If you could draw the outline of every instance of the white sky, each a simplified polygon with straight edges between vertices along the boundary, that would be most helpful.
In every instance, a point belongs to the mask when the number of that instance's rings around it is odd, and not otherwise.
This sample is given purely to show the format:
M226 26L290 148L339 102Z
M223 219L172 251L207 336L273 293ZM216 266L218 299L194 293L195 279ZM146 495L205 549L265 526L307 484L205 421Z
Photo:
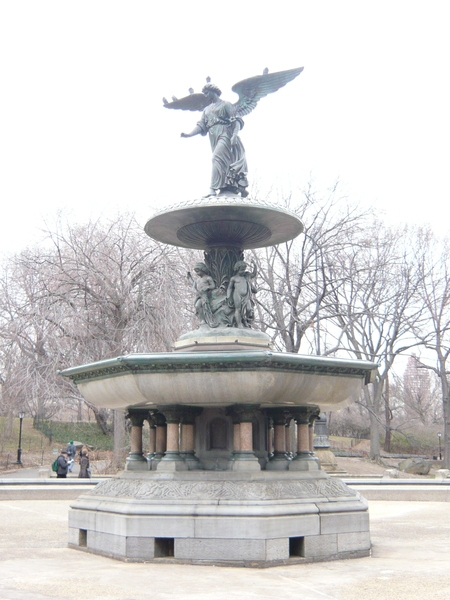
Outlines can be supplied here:
M190 86L200 92L207 75L222 89L224 99L237 100L230 88L237 81L261 73L266 66L272 72L304 65L305 71L285 88L263 100L247 118L241 137L247 150L250 180L264 190L272 186L288 191L306 183L311 173L320 188L331 184L339 177L352 202L379 206L388 219L430 223L441 234L449 229L450 41L448 30L450 3L446 0L352 0L204 1L77 0L4 0L0 4L0 147L1 251L16 250L38 239L45 220L51 224L59 210L75 221L124 210L137 211L144 223L155 209L203 195L209 187L210 151L207 138L180 139L179 132L192 130L200 113L165 110L161 98L186 95Z

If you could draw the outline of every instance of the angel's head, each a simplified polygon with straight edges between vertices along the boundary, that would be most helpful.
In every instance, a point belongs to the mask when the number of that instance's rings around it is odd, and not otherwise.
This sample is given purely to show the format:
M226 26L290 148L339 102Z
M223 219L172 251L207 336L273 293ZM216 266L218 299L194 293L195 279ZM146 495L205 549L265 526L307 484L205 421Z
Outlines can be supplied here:
M210 92L214 93L218 96L220 97L222 93L222 91L215 84L211 83L207 83L202 89L202 93L206 95Z

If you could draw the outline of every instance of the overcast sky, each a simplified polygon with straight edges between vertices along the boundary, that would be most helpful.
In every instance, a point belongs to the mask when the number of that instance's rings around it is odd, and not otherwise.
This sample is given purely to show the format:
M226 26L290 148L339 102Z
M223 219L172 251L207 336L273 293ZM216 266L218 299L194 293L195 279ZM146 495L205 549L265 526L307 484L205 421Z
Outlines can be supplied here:
M241 137L247 151L250 181L262 188L297 189L313 177L320 189L332 184L338 177L352 202L378 206L391 221L429 222L441 234L449 229L450 47L448 1L381 0L245 1L128 1L5 0L0 3L0 68L2 91L0 98L0 196L3 209L0 224L0 251L17 250L38 239L45 222L51 224L60 212L77 222L126 210L136 211L144 224L155 209L203 195L209 188L210 150L207 138L180 139L179 133L192 130L200 113L165 110L161 97L184 96L190 87L200 92L207 75L223 90L222 98L236 101L230 87L239 80L261 73L266 66L271 72L304 65L304 72L286 87L262 100L246 119Z

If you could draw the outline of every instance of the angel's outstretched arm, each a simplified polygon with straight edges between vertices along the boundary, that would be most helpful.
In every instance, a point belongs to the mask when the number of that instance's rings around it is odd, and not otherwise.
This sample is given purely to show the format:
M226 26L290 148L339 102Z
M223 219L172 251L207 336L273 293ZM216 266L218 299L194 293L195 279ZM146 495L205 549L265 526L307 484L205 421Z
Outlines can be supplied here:
M181 137L186 138L192 137L196 135L202 134L203 132L202 128L198 125L196 125L196 127L189 133L181 133Z

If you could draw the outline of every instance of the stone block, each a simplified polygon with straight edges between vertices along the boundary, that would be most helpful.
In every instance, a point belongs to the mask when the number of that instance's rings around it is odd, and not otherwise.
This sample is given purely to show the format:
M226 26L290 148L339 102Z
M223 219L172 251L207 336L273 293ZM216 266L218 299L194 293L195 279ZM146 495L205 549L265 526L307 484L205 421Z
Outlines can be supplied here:
M306 536L304 539L304 554L305 558L323 558L335 555L338 553L338 534L327 534L329 535Z
M149 467L147 459L143 457L142 460L135 460L126 459L125 470L128 471L148 471Z
M367 500L358 494L353 498L348 498L344 500L335 500L327 502L317 502L316 505L321 514L345 513L350 514L367 512L368 508Z
M74 527L69 527L68 532L68 543L70 544L79 545L79 529Z
M265 467L266 471L285 471L289 470L290 466L290 462L287 458L285 459L275 459L269 460Z
M349 514L341 513L329 513L320 516L320 534L340 533L361 532L365 532L369 530L369 514L366 512L354 512Z
M437 480L442 480L450 477L450 469L440 469L436 471L435 478Z
M95 527L90 527L87 529L93 529L99 532L108 533L117 536L121 536L126 537L127 533L127 521L128 517L126 515L103 512L98 513L96 522Z
M353 552L365 550L370 550L371 545L370 538L370 534L368 530L364 532L342 533L338 534L338 553L347 552Z
M260 471L261 467L259 462L256 457L252 460L236 460L230 461L229 467L231 471Z
M321 467L319 461L315 458L310 458L308 459L295 459L290 462L288 467L290 471L319 471Z
M130 559L138 559L142 560L151 559L155 558L155 538L133 537L126 537L126 557Z
M93 511L78 510L70 509L68 515L68 519L69 527L80 529L92 530L96 530L97 517L102 515L101 513L97 513Z
M126 527L126 535L132 537L142 536L145 537L159 537L164 538L181 537L194 537L196 529L194 518L189 516L185 517L181 516L176 516L157 515L153 516L144 516L128 517Z
M270 540L268 544L267 540L221 539L175 539L174 554L176 559L193 560L201 560L206 558L209 561L213 560L230 561L263 561L281 559L286 559L289 555L289 546L288 539L284 540Z
M266 540L266 561L283 560L287 560L289 557L289 538L280 538L274 539Z
M95 521L91 518L96 515L82 514L78 515L76 519L70 520L70 526L126 537L193 537L195 531L194 518L189 516L184 517L176 515L138 515L134 516L112 513L99 512ZM88 511L79 511L81 513Z
M238 517L222 518L218 519L213 517L197 517L195 524L195 537L201 538L260 539L274 539L282 537L289 537L311 535L318 535L320 531L319 515L315 514L308 514L306 515L297 515L278 517Z
M93 531L87 531L87 548L99 552L109 555L112 555L118 557L126 557L126 537Z
M158 464L156 468L157 471L166 472L185 471L189 471L188 466L184 460L168 460L162 459Z

